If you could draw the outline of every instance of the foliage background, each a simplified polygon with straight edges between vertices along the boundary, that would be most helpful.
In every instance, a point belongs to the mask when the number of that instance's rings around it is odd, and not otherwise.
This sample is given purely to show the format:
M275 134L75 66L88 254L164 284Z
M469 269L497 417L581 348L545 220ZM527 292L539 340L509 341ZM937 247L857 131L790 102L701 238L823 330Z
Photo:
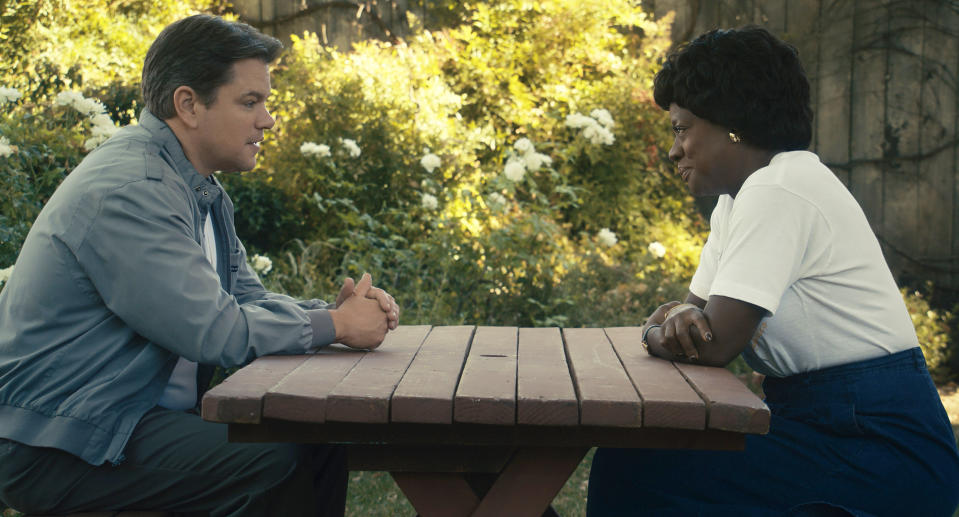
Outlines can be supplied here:
M237 227L251 254L269 259L270 270L258 265L268 287L300 297L333 298L343 278L367 271L404 306L403 323L545 326L637 326L659 303L684 297L708 224L673 172L666 155L671 143L667 117L651 100L651 79L669 45L669 19L654 21L630 0L499 1L454 3L457 22L442 30L426 31L415 22L411 37L400 45L366 42L345 53L322 47L314 33L298 36L274 69L273 109L279 123L267 136L256 171L220 176L237 205ZM23 97L0 106L0 132L15 148L0 160L0 268L11 266L34 218L57 185L86 154L84 143L92 130L82 115L53 101L57 92L74 89L103 102L117 126L135 122L139 107L140 64L149 44L166 23L198 11L229 15L229 6L217 0L163 1L129 0L0 0L0 86L16 88ZM944 366L955 343L955 310L929 305L934 287L926 284L902 289L933 373L942 381L953 375ZM565 121L572 114L588 115L598 109L607 110L613 120L611 144L595 143ZM552 161L514 181L504 173L509 162L523 159L515 144L525 138ZM305 142L329 145L330 156L306 155L300 149ZM425 154L436 154L441 165L430 171L420 163ZM361 151L354 157L342 140L354 140ZM603 228L615 233L616 243L599 236ZM747 368L738 361L731 367L748 378Z
M648 95L655 60L669 44L664 30L627 2L555 2L546 7L526 2L475 4L472 21L440 33L421 32L401 47L368 41L346 54L322 48L313 34L298 38L274 74L280 123L264 149L259 171L224 178L239 206L284 207L283 216L237 212L238 225L249 247L264 253L284 249L274 280L285 291L306 296L318 290L332 293L340 277L370 269L403 300L407 321L534 325L596 323L597 310L626 323L647 312L655 298L626 292L631 289L669 291L675 297L694 266L704 231L703 221L662 158L667 145L662 114ZM568 114L607 108L614 116L615 145L592 145L564 123ZM554 162L514 183L502 174L519 138L527 138ZM322 160L301 155L299 145L308 141L331 145L334 155ZM596 304L596 282L604 279L603 296L619 297L615 311ZM364 152L353 159L335 145L342 138L356 139ZM443 164L431 174L418 164L426 151L439 155ZM609 228L619 236L619 244L606 248L595 239L600 228ZM652 241L664 241L670 257L651 257L647 248ZM425 209L420 199L425 192L438 198L437 209ZM493 192L505 197L503 205L489 201Z

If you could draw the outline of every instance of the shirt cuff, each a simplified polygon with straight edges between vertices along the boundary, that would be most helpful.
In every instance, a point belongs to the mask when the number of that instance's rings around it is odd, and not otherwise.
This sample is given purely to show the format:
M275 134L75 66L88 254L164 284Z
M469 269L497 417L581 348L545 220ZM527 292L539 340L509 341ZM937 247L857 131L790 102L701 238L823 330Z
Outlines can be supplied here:
M309 317L312 330L312 346L324 346L334 342L336 335L333 320L328 310L324 309L306 310Z

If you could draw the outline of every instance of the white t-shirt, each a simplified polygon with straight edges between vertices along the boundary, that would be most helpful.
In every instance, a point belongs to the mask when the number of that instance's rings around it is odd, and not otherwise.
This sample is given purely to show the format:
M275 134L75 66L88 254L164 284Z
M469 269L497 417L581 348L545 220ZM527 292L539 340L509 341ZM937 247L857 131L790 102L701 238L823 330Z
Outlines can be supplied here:
M180 357L176 364L165 389L158 402L158 406L176 410L185 410L193 408L196 403L197 387L196 377L199 366L196 362ZM217 267L216 246L211 213L207 212L203 232L203 251L215 271Z
M735 199L728 195L721 196L711 218L711 232L702 251L700 265L692 280L689 291L705 300L711 295L721 295L754 304L768 311L743 354L748 364L760 373L780 377L882 356L918 346L918 339L903 300L881 252L880 246L855 198L815 154L803 150L776 154L768 165L748 177Z

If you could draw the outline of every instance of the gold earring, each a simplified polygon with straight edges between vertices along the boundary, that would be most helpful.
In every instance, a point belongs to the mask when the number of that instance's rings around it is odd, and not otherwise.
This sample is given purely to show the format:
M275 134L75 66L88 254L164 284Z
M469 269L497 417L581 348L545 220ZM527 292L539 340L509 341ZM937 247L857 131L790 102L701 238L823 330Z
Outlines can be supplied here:
M728 135L730 139L733 143L739 143L743 140L742 139L738 134L732 131L731 130L728 134Z

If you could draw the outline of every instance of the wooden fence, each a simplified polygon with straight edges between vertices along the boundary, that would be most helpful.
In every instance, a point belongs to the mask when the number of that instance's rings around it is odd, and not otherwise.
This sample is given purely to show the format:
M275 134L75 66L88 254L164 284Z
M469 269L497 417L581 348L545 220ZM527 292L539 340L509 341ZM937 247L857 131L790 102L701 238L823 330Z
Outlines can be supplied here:
M815 119L812 149L817 152L858 199L884 248L888 262L900 280L930 279L939 287L959 294L959 59L959 1L942 0L645 0L642 5L659 17L674 11L673 40L681 43L711 28L762 25L797 46L811 81ZM281 38L307 30L317 32L324 42L342 48L369 37L387 40L405 37L410 31L408 12L429 23L433 3L426 0L389 0L324 2L305 0L237 0L233 3L245 20Z

